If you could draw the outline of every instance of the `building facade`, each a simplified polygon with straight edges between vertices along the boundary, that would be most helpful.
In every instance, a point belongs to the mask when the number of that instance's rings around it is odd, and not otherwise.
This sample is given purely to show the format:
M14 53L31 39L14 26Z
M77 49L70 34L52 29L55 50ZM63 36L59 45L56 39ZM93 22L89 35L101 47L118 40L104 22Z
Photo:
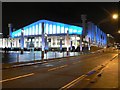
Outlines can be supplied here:
M8 48L21 48L22 45L24 49L25 48L29 48L28 49L32 47L37 48L42 48L42 45L44 44L45 49L54 48L60 48L60 49L69 47L69 48L73 46L76 48L80 46L80 42L82 40L82 48L83 47L87 46L90 50L90 46L95 45L99 47L105 47L107 45L107 41L106 34L97 27L97 26L90 22L87 23L87 33L86 37L82 39L81 36L82 36L83 28L82 26L78 26L66 24L52 21L46 20L40 20L38 21L33 23L15 31L14 32L10 32L11 34L9 38L1 38L0 41L0 47L3 48L7 47ZM43 44L42 41L42 37L44 37L44 42ZM23 36L23 39L20 38ZM23 42L20 41L22 40ZM45 36L42 36L43 35Z

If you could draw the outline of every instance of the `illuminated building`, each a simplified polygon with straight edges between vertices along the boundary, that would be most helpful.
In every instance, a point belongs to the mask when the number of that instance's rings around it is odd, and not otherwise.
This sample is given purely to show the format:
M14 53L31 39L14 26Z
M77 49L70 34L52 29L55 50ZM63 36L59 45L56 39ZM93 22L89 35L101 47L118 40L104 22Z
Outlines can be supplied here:
M37 48L41 48L42 46L42 37L41 39L42 34L42 30L44 27L45 41L45 48L60 48L60 45L62 45L62 48L66 48L69 45L69 47L74 46L76 49L79 45L80 47L80 35L81 37L83 28L80 26L78 26L66 24L52 21L46 20L40 20L24 27L13 32L12 33L10 38L6 38L0 39L1 40L2 40L0 44L3 49L5 47L20 48L21 44L20 40L21 36L21 33L23 29L24 43L24 48L28 48L32 47ZM90 22L88 22L87 25L87 34L82 43L84 48L85 42L86 43L87 47L89 42L91 47L91 45L94 45L102 47L106 46L107 42L106 34L100 30L97 26ZM68 45L67 42L67 30L69 33L69 43ZM42 28L42 24L43 22L44 26Z

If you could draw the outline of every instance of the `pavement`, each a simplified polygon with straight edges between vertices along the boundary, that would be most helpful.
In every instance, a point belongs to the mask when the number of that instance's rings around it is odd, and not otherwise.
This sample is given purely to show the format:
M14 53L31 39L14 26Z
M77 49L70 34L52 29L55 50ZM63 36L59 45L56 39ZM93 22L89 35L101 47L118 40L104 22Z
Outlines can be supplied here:
M118 57L116 57L116 58L112 60L112 61L107 64L109 65L106 65L103 71L104 72L102 72L100 77L98 76L93 79L94 81L96 78L96 81L92 83L91 84L93 85L89 85L88 88L118 88Z
M115 57L109 61L104 64L102 69L98 71L95 73L93 71L89 72L92 74L87 76L75 85L70 88L86 88L93 89L91 88L101 89L99 88L103 89L118 90L120 90L119 83L120 78L118 76L120 72L120 70L118 70L118 66L120 61L120 55L119 55ZM83 84L82 85L81 87L81 82L82 83L85 83Z

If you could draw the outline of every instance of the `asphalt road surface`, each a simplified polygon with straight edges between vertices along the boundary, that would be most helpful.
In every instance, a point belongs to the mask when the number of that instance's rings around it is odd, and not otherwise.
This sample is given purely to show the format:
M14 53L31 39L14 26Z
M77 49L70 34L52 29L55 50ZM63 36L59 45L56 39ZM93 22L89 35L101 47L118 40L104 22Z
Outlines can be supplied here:
M5 69L2 71L2 80L0 81L2 84L2 88L52 88L61 89L59 90L66 88L68 89L72 87L74 88L84 86L84 82L82 83L79 82L82 81L83 78L85 78L85 75L92 70L93 70L98 66L107 62L110 60L116 58L114 57L118 55L118 52L116 51L112 51L110 52L96 53L92 54L76 56L77 57L71 57L58 59L52 60L42 64L33 65L29 66L19 67L15 68ZM79 83L81 84L77 85ZM88 87L83 87L86 88ZM116 76L115 78L117 78Z

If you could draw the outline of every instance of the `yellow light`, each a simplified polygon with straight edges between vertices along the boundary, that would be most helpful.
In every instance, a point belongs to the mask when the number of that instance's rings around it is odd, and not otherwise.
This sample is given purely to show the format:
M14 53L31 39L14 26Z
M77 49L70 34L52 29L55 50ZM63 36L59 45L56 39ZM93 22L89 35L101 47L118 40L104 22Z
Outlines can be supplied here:
M120 30L118 32L120 35Z
M118 18L118 14L113 14L113 19L117 19Z

